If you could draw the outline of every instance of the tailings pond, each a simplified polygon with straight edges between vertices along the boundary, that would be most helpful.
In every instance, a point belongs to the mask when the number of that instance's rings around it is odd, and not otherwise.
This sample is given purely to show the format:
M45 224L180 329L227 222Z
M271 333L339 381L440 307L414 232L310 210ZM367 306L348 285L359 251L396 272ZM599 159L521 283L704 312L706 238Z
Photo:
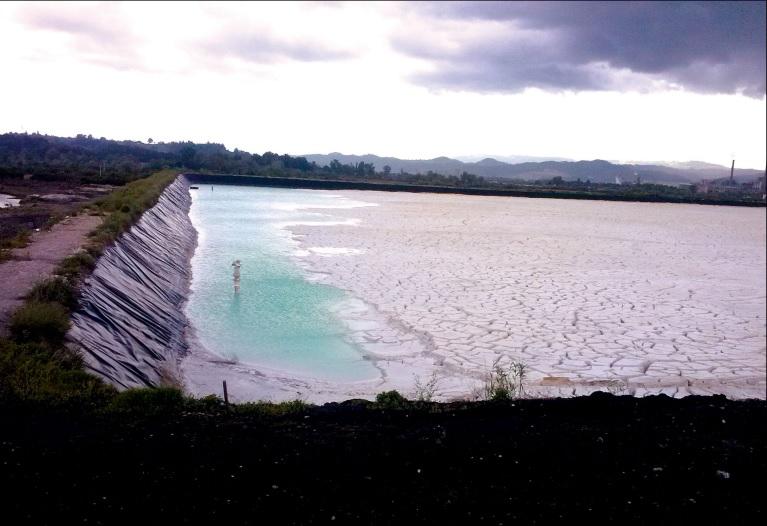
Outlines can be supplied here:
M198 235L198 245L192 260L192 283L186 313L192 328L192 340L208 352L232 363L256 365L296 375L331 381L351 381L368 380L378 376L376 369L365 359L357 345L348 338L345 323L338 317L338 309L348 298L342 290L308 280L297 261L298 244L285 227L299 225L324 225L328 227L352 222L333 218L329 213L334 209L374 205L321 192L241 186L201 186L190 191L192 196L190 216ZM240 292L234 290L234 260L240 261Z

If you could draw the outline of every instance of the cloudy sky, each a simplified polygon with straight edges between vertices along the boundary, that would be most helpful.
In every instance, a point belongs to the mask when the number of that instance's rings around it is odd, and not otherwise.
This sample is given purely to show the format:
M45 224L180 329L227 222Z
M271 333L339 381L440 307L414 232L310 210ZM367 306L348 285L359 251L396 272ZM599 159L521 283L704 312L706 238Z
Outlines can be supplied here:
M0 131L23 131L67 135L83 133L120 139L212 141L255 152L306 153L371 153L409 158L484 155L527 155L627 161L700 160L727 165L733 155L739 167L765 168L765 2L500 3L485 2L423 3L59 3L0 3Z

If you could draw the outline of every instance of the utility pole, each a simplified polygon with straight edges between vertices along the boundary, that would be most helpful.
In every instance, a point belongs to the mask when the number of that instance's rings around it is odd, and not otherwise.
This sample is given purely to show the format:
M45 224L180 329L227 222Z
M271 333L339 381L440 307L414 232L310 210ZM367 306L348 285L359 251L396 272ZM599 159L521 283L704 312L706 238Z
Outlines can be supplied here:
M731 168L730 183L733 183L734 181L734 167L735 161L733 158Z

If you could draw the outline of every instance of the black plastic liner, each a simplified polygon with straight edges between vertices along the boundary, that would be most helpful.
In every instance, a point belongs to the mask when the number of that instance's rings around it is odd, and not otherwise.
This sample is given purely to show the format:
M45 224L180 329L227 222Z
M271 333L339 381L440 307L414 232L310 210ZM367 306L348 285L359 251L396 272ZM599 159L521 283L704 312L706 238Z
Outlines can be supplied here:
M182 175L167 187L154 207L144 213L138 222L99 258L96 268L83 286L79 308L73 315L69 339L81 347L86 368L119 388L157 386L165 380L177 378L177 361L185 352L184 332L187 322L182 309L188 291L191 274L190 262L196 243L196 233L188 215L191 203L188 182Z

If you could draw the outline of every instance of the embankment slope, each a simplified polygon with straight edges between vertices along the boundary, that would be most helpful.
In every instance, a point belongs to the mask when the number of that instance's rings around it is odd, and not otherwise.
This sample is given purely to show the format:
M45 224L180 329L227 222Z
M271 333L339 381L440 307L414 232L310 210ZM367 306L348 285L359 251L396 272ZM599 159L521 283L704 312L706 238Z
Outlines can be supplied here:
M180 176L166 188L155 206L144 213L139 221L104 252L92 274L83 286L78 310L73 314L69 338L82 348L87 370L121 388L157 385L176 378L176 358L185 351L183 334L186 321L181 309L186 297L190 274L189 261L196 242L196 234L188 215L191 200L186 179Z

